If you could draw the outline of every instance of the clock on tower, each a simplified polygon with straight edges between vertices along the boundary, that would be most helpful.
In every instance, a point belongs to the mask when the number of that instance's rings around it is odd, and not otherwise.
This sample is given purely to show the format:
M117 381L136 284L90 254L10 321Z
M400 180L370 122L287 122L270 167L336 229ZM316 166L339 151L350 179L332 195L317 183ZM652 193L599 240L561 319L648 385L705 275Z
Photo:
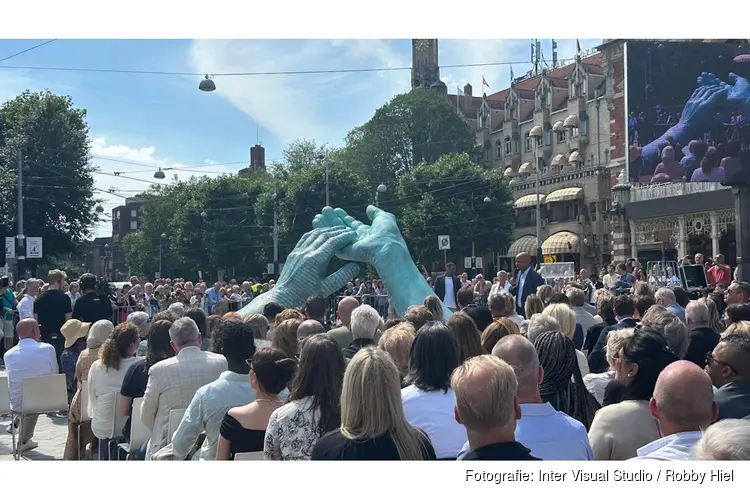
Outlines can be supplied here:
M439 79L438 48L438 39L414 39L412 42L412 88L423 87L428 88Z

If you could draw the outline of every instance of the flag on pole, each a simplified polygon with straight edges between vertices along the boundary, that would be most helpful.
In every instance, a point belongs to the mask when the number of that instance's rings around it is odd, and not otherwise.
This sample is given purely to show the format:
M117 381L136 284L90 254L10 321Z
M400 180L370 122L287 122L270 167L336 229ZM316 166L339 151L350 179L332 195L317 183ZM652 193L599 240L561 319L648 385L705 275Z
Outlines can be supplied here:
M513 84L514 80L514 74L513 69L511 64L510 69L510 81L511 85Z
M482 77L482 81L483 87L486 86L487 88L491 88L484 77L483 75Z
M463 96L464 94L462 90L457 85L457 95L459 96Z
M462 90L457 85L457 89L456 108L457 112L460 113L460 106L459 104L460 100L460 96L463 96L464 94Z
M576 54L579 55L580 55L581 51L581 48L579 39L576 39Z

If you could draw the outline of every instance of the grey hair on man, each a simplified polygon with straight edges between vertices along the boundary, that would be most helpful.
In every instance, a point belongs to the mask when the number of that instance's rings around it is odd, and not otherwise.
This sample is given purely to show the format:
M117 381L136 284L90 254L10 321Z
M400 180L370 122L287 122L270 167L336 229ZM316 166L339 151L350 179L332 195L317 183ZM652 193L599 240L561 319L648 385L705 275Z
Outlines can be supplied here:
M657 304L667 307L672 304L676 303L676 297L673 290L667 287L662 287L657 290L654 297Z
M188 346L199 345L200 339L200 332L196 323L190 318L180 318L173 322L169 330L170 340L176 349L180 349Z
M561 327L558 321L553 317L546 314L539 313L532 315L529 321L527 331L527 338L533 343L537 337L545 333L561 331Z
M142 311L131 312L127 317L127 322L131 323L136 326L139 330L139 336L144 339L147 335L149 327L149 321L150 319L148 314Z
M691 460L723 461L736 460L745 461L750 460L750 419L724 419L710 426L704 433L693 449Z
M354 339L358 339L362 338L373 339L378 331L382 331L384 326L383 320L377 311L372 307L368 305L361 305L352 311L350 329Z
M690 343L689 331L686 325L675 315L666 309L658 307L652 307L643 317L641 323L644 327L648 327L662 333L664 336L669 346L680 359L684 358ZM669 293L674 293L670 289Z
M180 302L176 302L171 304L168 308L168 312L170 312L181 318L184 317L186 312L184 304Z
M710 322L710 312L707 305L699 301L693 300L688 303L685 309L686 319L689 328L691 329L708 327Z

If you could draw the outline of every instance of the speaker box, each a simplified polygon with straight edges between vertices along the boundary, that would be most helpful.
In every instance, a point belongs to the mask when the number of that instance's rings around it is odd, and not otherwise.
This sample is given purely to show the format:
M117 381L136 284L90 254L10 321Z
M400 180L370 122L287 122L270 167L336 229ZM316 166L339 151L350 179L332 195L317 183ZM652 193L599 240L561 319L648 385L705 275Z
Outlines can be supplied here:
M682 284L685 289L696 288L704 288L708 286L708 282L705 269L702 265L684 265L679 268Z

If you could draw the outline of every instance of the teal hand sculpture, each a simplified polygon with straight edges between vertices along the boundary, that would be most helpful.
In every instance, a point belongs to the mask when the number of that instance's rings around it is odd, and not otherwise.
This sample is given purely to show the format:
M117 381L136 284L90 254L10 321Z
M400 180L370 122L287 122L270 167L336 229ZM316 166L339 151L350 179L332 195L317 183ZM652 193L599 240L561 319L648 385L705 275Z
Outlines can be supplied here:
M275 287L268 292L260 295L239 311L243 317L257 313L262 313L265 305L270 302L275 302L286 308L304 306L308 297L316 295L328 296L342 288L359 273L359 266L354 263L348 263L328 277L327 272L328 265L335 254L356 241L356 232L348 227L338 226L328 228L314 229L303 236L289 255Z
M327 207L313 219L313 228L349 228L356 231L356 240L335 253L338 257L346 260L371 263L376 269L390 295L392 305L397 314L402 316L410 306L423 304L425 299L434 293L417 268L413 261L393 215L371 205L367 207L367 215L371 222L369 226L352 218L344 209ZM451 311L444 307L445 318L451 316Z

